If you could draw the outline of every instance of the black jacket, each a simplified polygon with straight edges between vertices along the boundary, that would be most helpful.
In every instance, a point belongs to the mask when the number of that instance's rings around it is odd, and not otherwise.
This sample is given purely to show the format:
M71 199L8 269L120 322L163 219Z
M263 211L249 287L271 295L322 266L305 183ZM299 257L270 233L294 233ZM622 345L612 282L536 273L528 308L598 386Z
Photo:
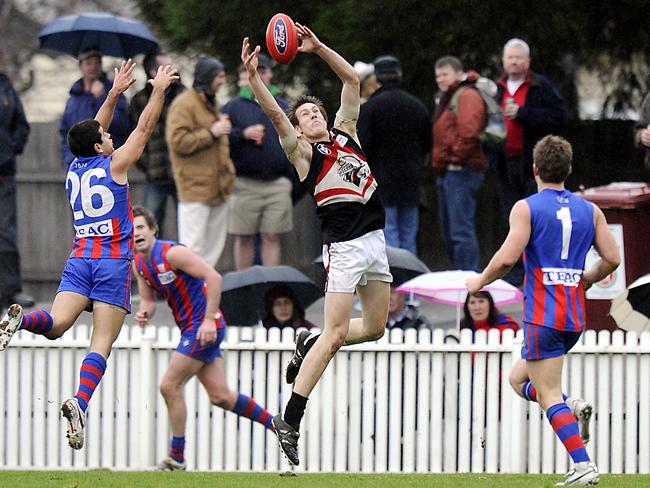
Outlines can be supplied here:
M358 133L361 145L373 174L379 185L379 193L384 204L390 206L418 206L420 202L420 192L422 173L425 163L425 157L431 149L432 141L430 116L426 106L418 99L397 85L384 85L371 96L361 107L358 125Z
M9 78L4 74L0 72L0 175L12 175L16 173L15 156L21 154L27 142L28 136L30 131L30 127L27 121L22 104Z
M550 81L546 77L529 71L530 82L524 106L519 108L516 119L522 123L523 130L522 162L528 175L532 178L533 147L536 143L545 136L551 134L559 135L562 131L567 122L567 109L566 102ZM496 97L497 102L501 104L506 88L506 79L504 75L497 83L498 89Z

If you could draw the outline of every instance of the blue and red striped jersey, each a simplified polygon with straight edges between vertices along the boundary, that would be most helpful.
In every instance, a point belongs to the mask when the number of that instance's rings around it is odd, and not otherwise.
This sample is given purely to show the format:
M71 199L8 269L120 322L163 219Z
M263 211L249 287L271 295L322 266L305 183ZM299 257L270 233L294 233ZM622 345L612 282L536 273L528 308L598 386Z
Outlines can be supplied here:
M187 330L198 329L205 316L207 302L206 295L206 287L204 281L175 268L167 261L167 253L172 246L180 244L172 241L157 240L152 248L150 260L145 259L141 252L135 255L135 266L137 271L149 284L153 288L165 298L172 311L176 322L183 333ZM217 328L224 328L225 324L220 309L217 316Z
M587 254L593 242L595 234L593 204L565 190L546 189L525 199L529 207L531 219L531 233L529 242L524 251L524 267L525 271L524 292L524 322L563 331L578 332L584 330L585 320L585 307L582 277Z
M118 184L113 180L110 172L111 156L106 157L99 155L92 157L79 157L72 162L66 177L66 188L73 214L75 234L70 257L99 258L132 259L134 254L133 231L133 217L128 184Z

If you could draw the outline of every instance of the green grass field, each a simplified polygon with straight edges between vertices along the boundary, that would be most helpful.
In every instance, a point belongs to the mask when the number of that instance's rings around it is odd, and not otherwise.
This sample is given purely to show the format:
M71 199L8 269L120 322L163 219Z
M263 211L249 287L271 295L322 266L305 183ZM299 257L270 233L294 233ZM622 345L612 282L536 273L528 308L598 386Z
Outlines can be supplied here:
M551 487L563 477L556 475L508 475L462 474L445 475L437 474L387 474L373 475L351 474L300 474L291 477L274 474L240 473L214 473L196 472L184 473L130 472L113 472L106 470L93 470L81 472L57 471L50 472L24 471L0 471L1 486L22 488L33 487L96 488L107 487L119 487L156 488L160 487L263 488L366 488L389 488L444 487L455 488L478 487L512 488L533 487ZM650 475L601 475L600 487L638 488L650 486Z

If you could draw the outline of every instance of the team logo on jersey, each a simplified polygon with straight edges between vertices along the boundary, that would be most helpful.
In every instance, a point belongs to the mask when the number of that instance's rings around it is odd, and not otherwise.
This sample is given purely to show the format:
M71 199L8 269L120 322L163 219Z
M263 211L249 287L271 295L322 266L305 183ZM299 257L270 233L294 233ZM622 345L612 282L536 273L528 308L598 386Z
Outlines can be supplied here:
M326 156L331 154L332 151L326 146L323 144L317 144L317 150Z
M577 287L581 280L583 271L579 269L561 268L542 268L543 278L543 285L561 285L573 287Z
M354 155L350 154L346 154L337 159L338 169L338 175L345 181L353 184L356 186L361 187L363 182L365 182L370 176L370 171L367 165Z
M166 285L172 283L177 277L177 276L174 272L170 270L170 271L159 273L157 275L159 280L162 285Z
M336 142L342 146L345 146L349 139L348 138L348 137L341 134L337 134L335 138Z
M558 203L561 204L569 204L569 198L565 196L561 195L558 195L556 198Z
M111 219L107 219L102 221L94 222L82 225L76 225L74 226L77 238L102 237L109 236L113 236L113 228Z

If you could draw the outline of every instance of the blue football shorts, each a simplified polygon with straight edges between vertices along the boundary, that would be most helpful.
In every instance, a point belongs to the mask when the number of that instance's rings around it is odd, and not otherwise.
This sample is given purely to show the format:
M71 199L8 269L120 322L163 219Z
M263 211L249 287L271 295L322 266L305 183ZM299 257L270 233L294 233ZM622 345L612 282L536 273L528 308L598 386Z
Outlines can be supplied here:
M216 320L218 329L215 342L202 346L197 338L198 326L183 331L178 345L176 351L181 354L208 364L212 363L217 358L222 358L222 353L220 346L225 337L226 331L226 324L220 313Z
M581 332L561 331L548 327L525 323L523 324L524 336L524 341L521 353L523 359L528 360L535 360L551 358L566 355L580 339Z
M131 261L127 259L101 258L75 258L69 258L63 271L60 283L57 292L67 291L77 293L87 297L91 300L95 300L120 307L130 313L131 309Z

